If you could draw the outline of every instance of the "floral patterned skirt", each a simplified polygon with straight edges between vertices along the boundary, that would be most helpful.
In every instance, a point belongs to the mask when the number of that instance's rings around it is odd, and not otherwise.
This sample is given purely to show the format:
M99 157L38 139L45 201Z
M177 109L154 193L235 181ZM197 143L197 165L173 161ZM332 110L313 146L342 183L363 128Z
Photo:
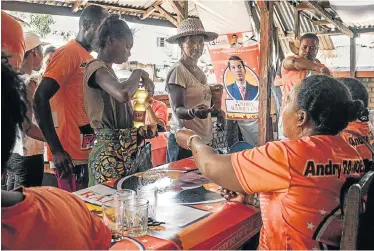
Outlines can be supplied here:
M124 177L135 173L137 168L135 162L138 148L137 147L137 138L138 132L137 128L127 129L102 129L96 130L97 141L89 156L88 166L91 170L95 184L98 184L118 178Z

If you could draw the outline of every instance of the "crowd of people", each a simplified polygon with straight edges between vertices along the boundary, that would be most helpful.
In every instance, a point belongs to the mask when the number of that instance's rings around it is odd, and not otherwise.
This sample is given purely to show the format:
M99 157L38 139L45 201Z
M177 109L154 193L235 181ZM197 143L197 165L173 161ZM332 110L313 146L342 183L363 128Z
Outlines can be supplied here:
M84 203L70 193L87 187L136 173L143 164L138 154L149 149L144 146L144 140L157 137L158 132L170 126L167 151L168 162L193 157L197 166L205 177L224 188L221 193L227 200L245 204L247 195L259 194L263 225L258 249L313 249L322 247L339 248L342 224L341 202L338 198L347 179L351 177L360 177L373 167L373 153L371 147L374 137L369 126L368 93L365 87L359 80L351 78L335 79L328 68L317 60L319 41L315 34L306 34L300 38L299 54L284 59L274 83L281 86L283 94L280 122L281 141L274 141L262 146L232 154L219 154L210 144L212 137L212 115L216 116L219 124L223 127L225 115L214 96L217 87L208 86L205 73L196 65L203 52L204 44L217 38L218 34L205 31L200 19L189 18L182 21L177 34L168 38L167 42L179 45L182 53L179 61L170 69L165 82L172 110L170 125L166 104L153 99L154 84L145 70L134 70L128 79L121 83L111 65L128 62L134 42L131 28L117 15L110 15L105 8L92 4L83 10L79 20L78 36L60 48L50 46L42 53L44 44L36 33L24 32L18 22L2 11L2 42L2 182L6 176L7 187L2 190L2 249L110 249L111 233L100 219L90 213ZM134 127L133 98L141 82L149 94L147 99L145 125L138 128ZM47 154L51 166L55 171L59 188L41 187L44 169L44 144L48 145ZM242 134L258 131L257 124L245 121L241 126ZM229 70L243 71L240 59L232 58ZM253 98L248 89L238 87L238 99ZM43 71L42 77L33 75L33 71ZM91 55L92 50L98 53L96 60Z

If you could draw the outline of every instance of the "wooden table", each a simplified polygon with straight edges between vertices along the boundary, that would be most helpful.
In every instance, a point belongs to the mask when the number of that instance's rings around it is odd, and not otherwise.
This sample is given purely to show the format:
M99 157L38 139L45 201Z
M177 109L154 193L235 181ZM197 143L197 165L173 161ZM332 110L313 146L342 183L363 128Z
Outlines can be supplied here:
M188 189L182 190L186 193L190 193L194 196L188 198L194 200L195 191L202 190L207 191L208 195L203 195L209 200L202 203L184 203L180 204L176 203L176 199L170 201L164 196L160 204L160 196L159 199L156 220L165 222L167 224L156 227L150 227L146 236L135 238L126 237L123 241L113 244L111 250L167 250L192 249L209 250L226 249L236 249L242 245L249 239L259 232L262 224L261 217L259 209L237 203L228 203L216 194L218 186L208 182L198 188ZM129 178L118 180L99 185L74 193L85 201L88 207L93 213L101 215L101 203L105 201L113 199L109 195L114 193L117 188L125 187L131 183ZM152 170L151 172L161 172L174 174L178 172L182 174L186 177L185 171L196 169L195 164L192 159L186 159L181 161L176 162L156 168L157 171ZM138 175L130 179L137 179Z

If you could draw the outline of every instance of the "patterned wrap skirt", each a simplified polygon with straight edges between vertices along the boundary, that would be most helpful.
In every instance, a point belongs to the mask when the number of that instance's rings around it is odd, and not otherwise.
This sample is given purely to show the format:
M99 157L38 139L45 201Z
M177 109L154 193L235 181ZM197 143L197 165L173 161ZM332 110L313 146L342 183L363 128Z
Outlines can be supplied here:
M97 141L90 154L88 162L88 166L93 175L89 179L93 179L95 184L99 184L118 178L124 177L132 174L136 172L137 167L135 163L138 149L137 144L138 128L130 128L128 129L102 129L96 130Z

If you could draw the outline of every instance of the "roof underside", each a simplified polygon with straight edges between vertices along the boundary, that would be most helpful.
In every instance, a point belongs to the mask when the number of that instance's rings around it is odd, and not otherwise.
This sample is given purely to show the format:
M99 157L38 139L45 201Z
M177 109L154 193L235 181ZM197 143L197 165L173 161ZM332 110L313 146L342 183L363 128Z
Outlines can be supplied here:
M148 24L175 27L170 21L170 15L173 19L177 19L177 15L171 4L172 0L165 0L161 1L151 0L95 0L89 1L59 0L45 1L23 0L14 1L2 0L2 9L8 10L59 15L78 16L84 7L91 4L98 4L104 6L111 13L119 14L125 19L130 22L134 22ZM294 28L295 24L294 20L295 6L303 2L299 0L291 0L289 1L276 1L274 12L274 19L278 32L283 52L287 54L291 53L288 42L294 40ZM320 42L320 50L325 51L336 49L329 35L339 32L330 24L324 24L314 25L315 23L324 19L316 12L310 9L303 9L300 13L300 35L311 32L319 34ZM335 19L341 21L340 17L338 13L342 14L345 21L346 26L355 31L359 29L365 29L374 32L374 20L370 21L364 20L349 19L346 14L353 9L344 7L332 5L327 1L324 1L324 10ZM188 2L188 11L189 17L198 17L199 11L202 11L199 6L208 0L194 0ZM153 9L155 5L159 6L169 14L169 19L157 9ZM359 9L356 5L358 13L363 10L370 10L374 5ZM256 7L256 14L259 21L259 11ZM330 0L331 2L336 0Z

